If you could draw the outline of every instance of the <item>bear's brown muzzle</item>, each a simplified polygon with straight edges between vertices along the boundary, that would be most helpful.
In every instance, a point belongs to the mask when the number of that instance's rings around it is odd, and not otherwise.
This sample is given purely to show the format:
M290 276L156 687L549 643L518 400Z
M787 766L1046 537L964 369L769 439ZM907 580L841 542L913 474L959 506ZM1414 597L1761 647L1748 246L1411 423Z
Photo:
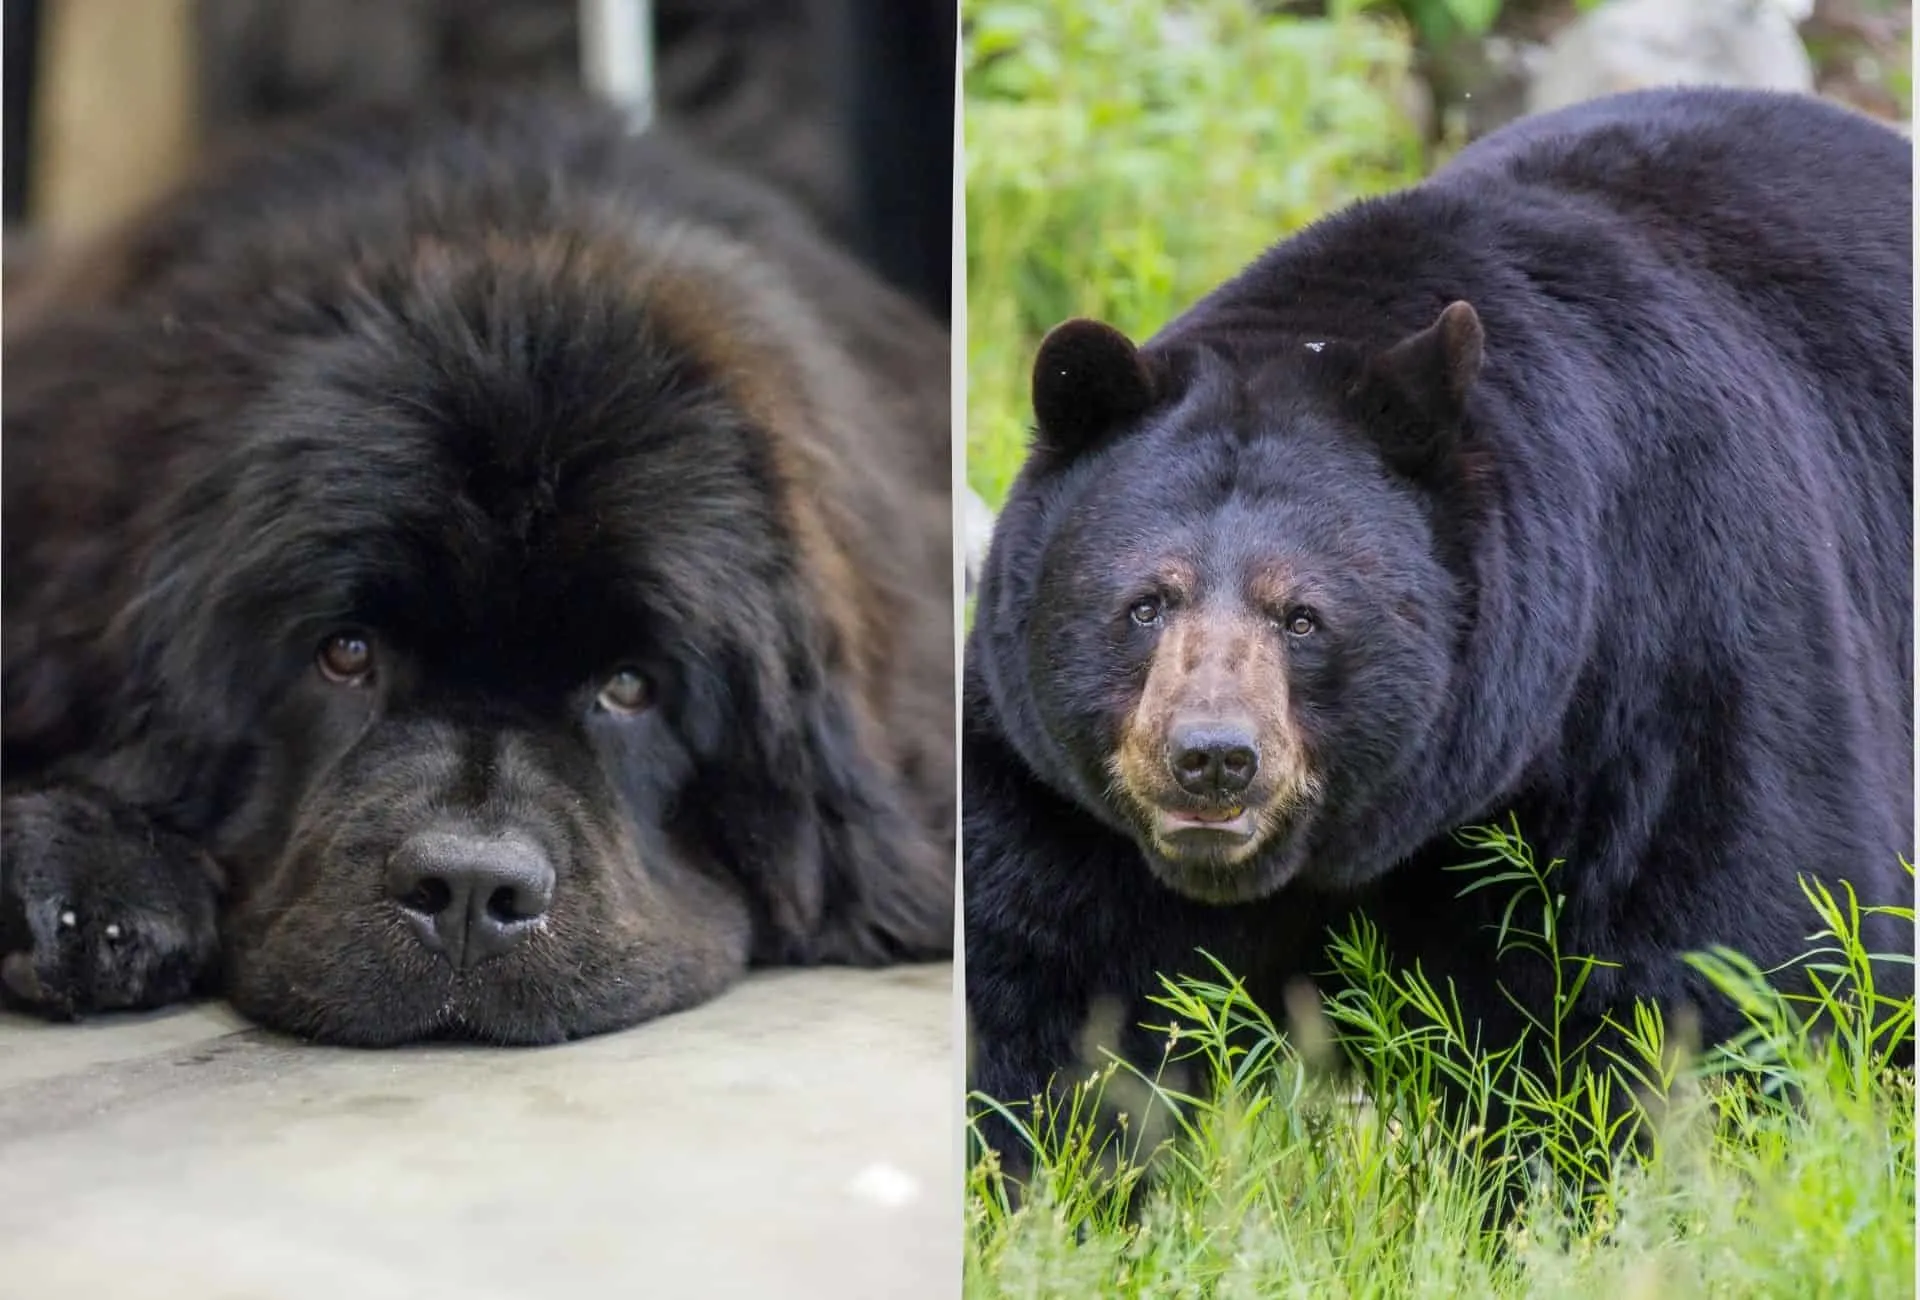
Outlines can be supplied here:
M1212 610L1201 605L1172 612L1159 636L1141 693L1125 724L1121 743L1110 764L1117 794L1132 808L1156 851L1171 859L1201 859L1230 864L1250 859L1286 821L1291 811L1316 788L1302 739L1290 716L1286 648L1269 622L1244 609Z

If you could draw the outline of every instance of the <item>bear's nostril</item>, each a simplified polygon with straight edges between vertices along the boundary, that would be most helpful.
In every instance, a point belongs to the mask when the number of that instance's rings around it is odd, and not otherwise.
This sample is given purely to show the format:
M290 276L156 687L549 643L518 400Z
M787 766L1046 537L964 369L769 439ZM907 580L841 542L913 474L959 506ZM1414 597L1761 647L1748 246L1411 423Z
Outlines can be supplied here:
M487 912L493 919L502 923L512 923L536 918L545 911L545 907L536 901L523 898L521 891L515 886L509 885L495 889L487 900Z
M452 899L452 889L444 879L430 876L421 879L398 900L402 906L426 916L436 916L447 908Z
M1181 751L1175 758L1175 769L1183 775L1194 777L1203 776L1209 763L1209 755L1204 749L1190 748Z

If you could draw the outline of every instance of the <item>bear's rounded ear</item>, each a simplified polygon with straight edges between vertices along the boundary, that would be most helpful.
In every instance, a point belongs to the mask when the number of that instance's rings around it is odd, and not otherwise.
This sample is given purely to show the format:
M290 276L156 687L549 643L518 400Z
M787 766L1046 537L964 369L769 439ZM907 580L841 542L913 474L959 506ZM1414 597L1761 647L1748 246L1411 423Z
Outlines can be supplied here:
M1446 305L1433 324L1375 355L1366 365L1354 394L1362 400L1371 429L1391 463L1404 472L1417 475L1434 467L1454 449L1461 433L1467 399L1480 375L1484 359L1484 331L1476 310L1464 300Z
M1035 359L1032 378L1032 400L1036 422L1035 451L1053 461L1066 461L1089 449L1123 423L1139 416L1153 404L1155 395L1152 374L1136 346L1126 335L1108 324L1088 319L1073 319L1054 327L1043 339Z
M1464 300L1449 304L1432 325L1392 346L1374 360L1373 367L1377 375L1395 382L1405 398L1412 398L1440 417L1457 418L1461 413L1467 396L1478 377L1484 357L1484 333L1476 310Z

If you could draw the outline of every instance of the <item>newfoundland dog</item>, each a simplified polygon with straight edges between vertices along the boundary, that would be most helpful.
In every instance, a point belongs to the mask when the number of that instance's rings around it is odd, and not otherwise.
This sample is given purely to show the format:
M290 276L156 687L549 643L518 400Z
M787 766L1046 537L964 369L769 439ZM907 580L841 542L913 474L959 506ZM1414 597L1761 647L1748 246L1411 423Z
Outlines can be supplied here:
M542 1044L625 1026L711 998L751 964L882 963L951 954L954 792L947 336L769 193L582 102L519 98L339 114L225 159L140 221L25 291L11 314L4 358L4 810L0 822L0 988L7 1004L55 1018L153 1006L216 990L263 1024L318 1040L375 1046L436 1037Z

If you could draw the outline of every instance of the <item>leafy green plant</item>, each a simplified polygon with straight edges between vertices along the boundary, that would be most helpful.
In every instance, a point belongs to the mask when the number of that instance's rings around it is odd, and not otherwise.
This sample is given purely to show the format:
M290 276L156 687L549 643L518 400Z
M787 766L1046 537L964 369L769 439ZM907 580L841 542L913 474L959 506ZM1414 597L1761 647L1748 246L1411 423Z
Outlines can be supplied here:
M1865 909L1848 893L1805 882L1815 945L1796 966L1813 977L1804 993L1775 987L1778 976L1724 950L1696 955L1695 966L1740 1009L1746 1031L1699 1057L1677 1051L1657 1008L1633 1007L1604 1046L1565 1035L1580 988L1599 963L1559 948L1557 863L1539 865L1513 826L1470 831L1469 889L1505 888L1511 901L1490 939L1510 957L1550 963L1562 972L1551 1008L1522 1015L1521 1043L1479 1043L1447 989L1393 962L1374 928L1359 920L1331 937L1332 986L1295 1007L1284 1031L1217 962L1209 976L1168 978L1158 999L1170 1058L1199 1064L1210 1086L1184 1090L1113 1064L1082 1082L1060 1123L1032 1128L1041 1176L1018 1210L1000 1192L998 1166L983 1161L971 1180L967 1287L971 1295L1547 1296L1882 1297L1914 1294L1914 1074L1894 1065L1896 1043L1912 1029L1913 1001L1881 988L1865 941ZM1103 1095L1123 1081L1139 1085L1172 1117L1170 1139L1149 1147L1115 1140ZM1320 1058L1334 1040L1357 1065L1357 1080L1326 1070ZM1521 1173L1528 1193L1510 1215L1495 1213ZM1622 1141L1629 1116L1650 1140ZM1883 909L1910 925L1912 908Z
M1480 36L1492 29L1503 8L1502 0L1395 0L1394 7L1402 13L1418 35L1422 45L1431 49L1455 39Z

